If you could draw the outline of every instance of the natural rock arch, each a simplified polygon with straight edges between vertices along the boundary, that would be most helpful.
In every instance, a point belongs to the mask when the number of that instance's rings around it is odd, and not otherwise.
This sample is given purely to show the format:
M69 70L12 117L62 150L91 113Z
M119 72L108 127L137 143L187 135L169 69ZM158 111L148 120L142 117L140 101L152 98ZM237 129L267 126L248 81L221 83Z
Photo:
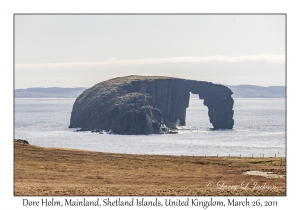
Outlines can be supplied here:
M199 95L199 99L204 99L204 103L208 108L208 114L210 121L215 129L232 129L234 124L233 115L233 106L232 91L227 87L222 85L214 84L210 82L190 80L168 77L127 76L116 78L99 83L83 92L76 100L73 106L69 128L80 127L84 130L110 130L118 134L140 134L167 133L171 129L176 129L176 121L181 125L185 125L186 115L186 109L189 105L190 92Z

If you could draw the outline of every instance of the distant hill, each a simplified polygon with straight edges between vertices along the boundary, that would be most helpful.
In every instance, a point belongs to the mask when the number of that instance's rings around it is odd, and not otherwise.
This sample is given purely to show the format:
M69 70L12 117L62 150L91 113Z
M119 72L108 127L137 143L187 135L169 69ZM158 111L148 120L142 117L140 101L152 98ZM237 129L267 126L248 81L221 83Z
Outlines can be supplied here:
M285 98L286 96L285 91L286 93L286 87L284 86L271 86L267 87L251 85L238 85L234 86L230 85L226 85L232 90L233 94L232 97L235 98ZM191 97L195 98L199 96L197 95L192 95Z
M286 96L286 87L284 86L272 86L266 87L250 85L238 85L236 86L227 86L232 90L233 94L233 97L236 98L285 98Z
M72 88L66 88L52 87L50 88L34 88L20 89L16 89L15 92L15 98L77 98L86 88L82 87Z
M54 87L50 88L38 88L16 89L15 92L15 98L76 98L87 88L83 87L71 88L65 88ZM243 85L231 86L227 85L233 92L233 98L286 98L285 92L286 86L271 86L267 87L250 85ZM199 96L191 94L191 98L196 98Z

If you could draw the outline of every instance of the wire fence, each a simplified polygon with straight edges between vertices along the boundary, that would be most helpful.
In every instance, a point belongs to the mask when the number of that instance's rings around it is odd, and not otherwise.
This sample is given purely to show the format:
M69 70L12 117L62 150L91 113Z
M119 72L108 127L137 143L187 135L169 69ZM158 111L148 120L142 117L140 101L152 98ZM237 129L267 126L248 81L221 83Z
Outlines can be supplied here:
M230 154L226 156L227 155L223 155L217 154L215 156L213 155L205 155L207 154L201 155L194 155L191 157L199 157L216 158L214 157L221 158L245 158L262 159L266 159L262 162L266 163L270 163L271 165L275 165L286 166L286 157L278 157L278 156L275 152L274 156L266 155L262 153L259 154L261 155L255 155L253 154L249 156L236 155L232 155ZM180 156L184 156L186 155L182 155Z

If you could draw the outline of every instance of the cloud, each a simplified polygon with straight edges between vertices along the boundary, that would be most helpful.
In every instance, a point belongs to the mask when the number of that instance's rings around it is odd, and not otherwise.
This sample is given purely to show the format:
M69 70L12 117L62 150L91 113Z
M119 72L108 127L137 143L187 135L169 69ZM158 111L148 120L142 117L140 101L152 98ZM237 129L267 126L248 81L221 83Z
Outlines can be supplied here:
M81 67L95 67L99 68L110 67L135 66L161 65L186 65L206 63L229 63L252 62L257 62L262 61L270 63L279 64L283 64L285 61L285 55L265 54L258 55L241 55L237 56L225 55L203 56L196 57L196 56L179 57L157 58L131 59L120 59L112 58L109 60L97 62L72 62L50 63L18 63L14 66L17 68L58 68Z

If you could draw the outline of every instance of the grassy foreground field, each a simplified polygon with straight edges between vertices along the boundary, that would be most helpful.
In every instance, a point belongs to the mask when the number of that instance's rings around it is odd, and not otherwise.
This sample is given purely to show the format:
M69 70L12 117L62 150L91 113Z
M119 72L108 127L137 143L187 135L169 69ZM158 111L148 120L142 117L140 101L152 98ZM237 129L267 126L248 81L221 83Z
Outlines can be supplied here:
M179 156L138 155L116 154L64 149L44 148L18 142L14 141L14 193L16 196L37 195L50 195L55 196L70 195L75 196L79 195L106 196L118 196L139 195L146 196L150 195L157 196L165 195L163 196L230 195L278 195L282 196L286 195L286 180L285 176L286 172L285 159L277 158L200 157ZM263 171L281 175L281 178L268 178L261 176L247 175L242 173L247 171ZM280 165L282 160L283 166Z

